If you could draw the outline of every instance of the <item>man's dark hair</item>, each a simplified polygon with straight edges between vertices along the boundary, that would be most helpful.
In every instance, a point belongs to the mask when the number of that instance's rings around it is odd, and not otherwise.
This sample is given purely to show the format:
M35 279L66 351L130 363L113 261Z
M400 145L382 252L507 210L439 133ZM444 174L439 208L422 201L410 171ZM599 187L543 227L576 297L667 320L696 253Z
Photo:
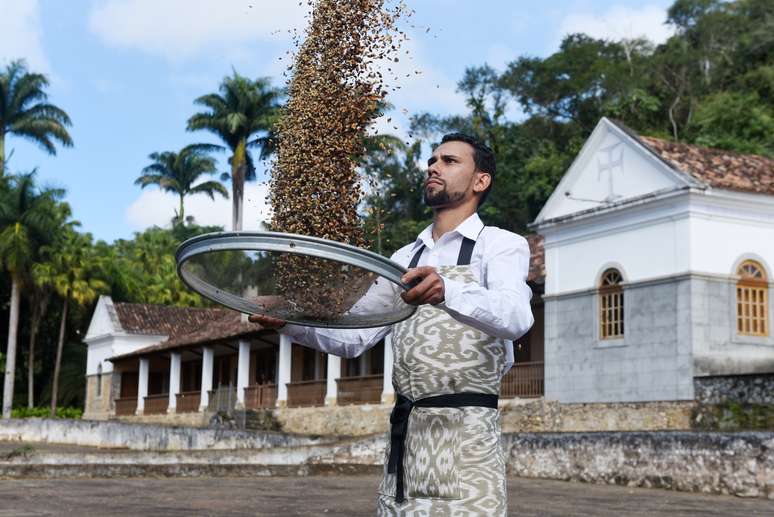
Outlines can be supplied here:
M489 147L473 136L463 133L456 132L444 135L441 140L441 144L448 142L458 141L466 143L473 147L473 157L476 170L487 173L491 176L491 181L489 186L482 194L479 200L478 206L481 206L486 200L492 187L494 181L496 170L496 161L494 153Z

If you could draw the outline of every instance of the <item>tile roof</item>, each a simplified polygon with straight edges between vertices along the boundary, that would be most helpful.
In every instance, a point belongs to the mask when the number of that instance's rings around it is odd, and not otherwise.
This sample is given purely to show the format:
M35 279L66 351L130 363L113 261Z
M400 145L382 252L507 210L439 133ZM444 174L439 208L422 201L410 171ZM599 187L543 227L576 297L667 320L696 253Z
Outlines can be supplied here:
M530 234L525 237L528 242L531 254L528 278L528 282L543 283L545 279L545 271L544 240L542 235L536 234Z
M640 136L639 140L649 149L673 168L689 174L698 180L717 188L772 195L774 191L774 159L756 155L740 154L725 150L704 147L688 144L668 141L657 138Z
M189 332L193 328L197 328L208 322L221 317L229 311L222 309L177 307L151 304L129 303L114 303L115 312L121 327L125 332L134 334L175 336Z
M189 327L187 332L181 332L171 336L163 342L142 348L129 353L119 355L110 358L111 361L146 355L167 350L218 342L224 340L253 336L265 330L261 325L242 321L240 313L234 311L222 309L213 309L218 313L216 317L193 328ZM190 311L196 311L200 309L184 309Z

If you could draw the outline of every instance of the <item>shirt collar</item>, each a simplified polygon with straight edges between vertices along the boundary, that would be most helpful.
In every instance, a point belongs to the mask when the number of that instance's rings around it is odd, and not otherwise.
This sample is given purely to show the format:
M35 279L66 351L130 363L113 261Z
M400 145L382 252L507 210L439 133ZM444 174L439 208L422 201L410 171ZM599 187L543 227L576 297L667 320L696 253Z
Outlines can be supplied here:
M477 213L474 213L461 223L452 231L475 241L480 233L484 225ZM435 244L432 236L433 224L430 224L419 234L415 242L412 250L416 250L419 246L424 245L431 250Z

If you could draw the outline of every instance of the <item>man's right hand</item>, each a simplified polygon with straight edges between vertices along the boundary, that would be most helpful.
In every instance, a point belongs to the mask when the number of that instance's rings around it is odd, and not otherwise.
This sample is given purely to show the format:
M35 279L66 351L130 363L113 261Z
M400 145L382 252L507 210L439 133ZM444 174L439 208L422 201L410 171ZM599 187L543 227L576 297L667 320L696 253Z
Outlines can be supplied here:
M286 322L283 320L264 315L258 314L253 314L248 317L249 322L256 323L260 324L262 327L270 329L279 329L285 326Z

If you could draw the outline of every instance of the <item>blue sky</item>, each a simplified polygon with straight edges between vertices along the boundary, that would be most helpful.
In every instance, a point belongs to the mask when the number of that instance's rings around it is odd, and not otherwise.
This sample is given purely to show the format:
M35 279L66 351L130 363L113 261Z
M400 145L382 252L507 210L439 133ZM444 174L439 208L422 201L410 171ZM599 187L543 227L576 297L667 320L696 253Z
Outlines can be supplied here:
M67 199L84 230L103 240L126 238L152 224L167 225L178 201L152 187L142 190L133 183L153 151L176 150L192 142L217 142L206 133L186 133L185 122L196 109L192 102L197 96L217 90L218 82L233 69L250 77L268 76L281 86L283 62L278 60L291 46L287 30L304 26L304 9L291 0L0 0L0 66L15 58L24 58L32 70L45 73L51 81L50 100L71 114L74 148L60 148L55 158L13 135L6 139L6 153L13 152L9 165L13 173L38 168L40 182L67 188ZM401 134L407 123L403 114L425 111L441 114L464 112L464 101L454 88L466 67L487 63L499 69L520 55L545 56L555 51L564 33L585 32L597 37L613 39L643 35L662 42L670 33L663 23L669 0L554 0L534 3L520 0L409 0L407 4L417 12L408 22L410 61L405 61L406 71L419 70L423 73L404 80L398 93L389 99L397 108L391 115ZM212 202L203 196L186 200L186 211L202 224L230 225L230 201ZM258 228L258 221L265 216L265 186L257 182L246 189L245 229Z

